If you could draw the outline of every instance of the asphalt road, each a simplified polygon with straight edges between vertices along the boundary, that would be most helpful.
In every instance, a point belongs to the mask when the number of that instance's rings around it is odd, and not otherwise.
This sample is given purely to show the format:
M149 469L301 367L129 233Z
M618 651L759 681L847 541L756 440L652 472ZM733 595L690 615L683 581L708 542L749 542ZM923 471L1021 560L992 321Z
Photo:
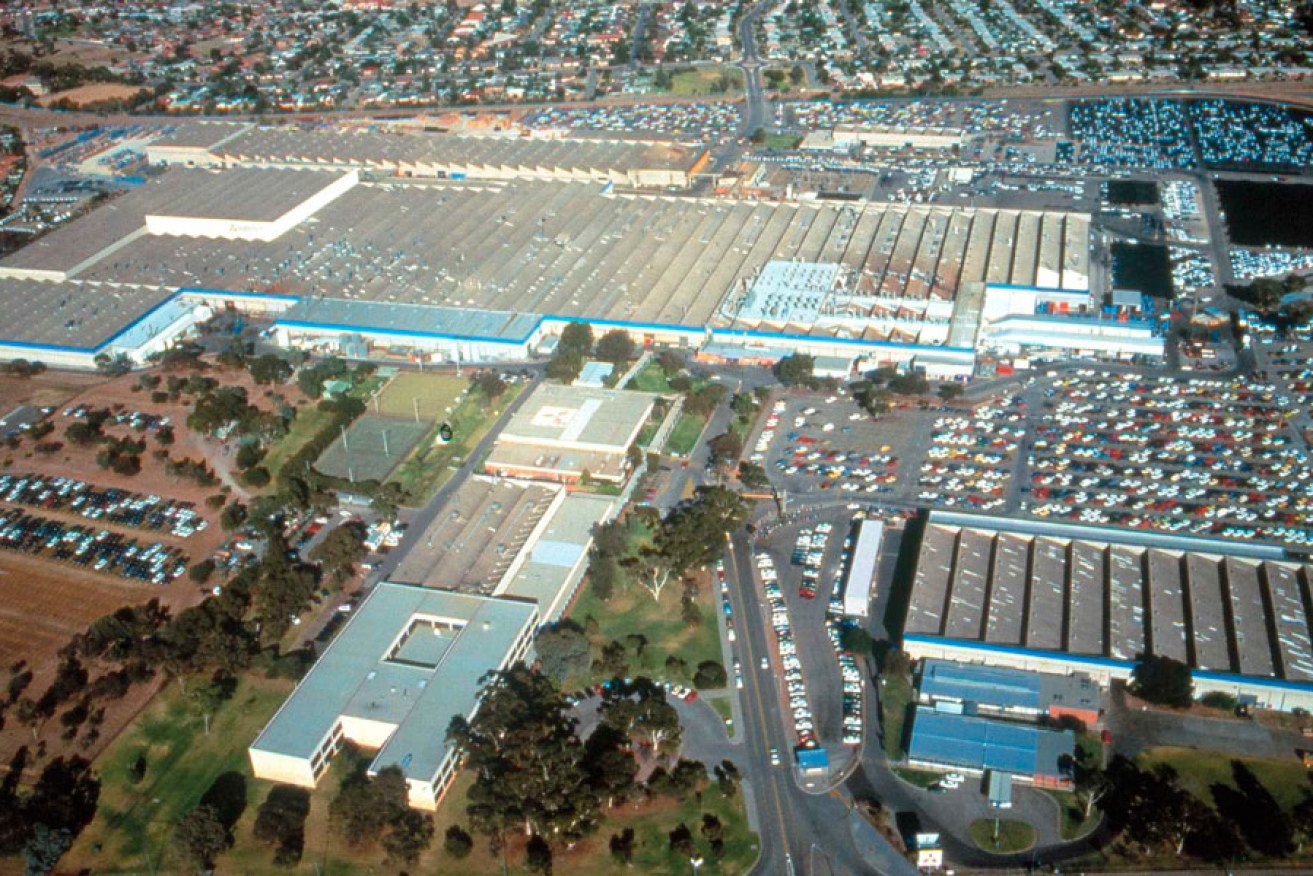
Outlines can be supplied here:
M731 605L736 619L737 647L744 670L744 687L742 691L744 747L741 756L745 774L750 778L761 839L761 855L752 873L790 876L889 873L888 867L871 866L854 841L849 820L849 804L837 796L805 794L796 782L791 764L793 736L786 726L773 671L760 669L761 657L773 655L764 605L759 596L751 568L751 549L744 530L732 535L725 565ZM781 765L772 767L768 750L774 745L780 751ZM863 846L883 840L867 836Z

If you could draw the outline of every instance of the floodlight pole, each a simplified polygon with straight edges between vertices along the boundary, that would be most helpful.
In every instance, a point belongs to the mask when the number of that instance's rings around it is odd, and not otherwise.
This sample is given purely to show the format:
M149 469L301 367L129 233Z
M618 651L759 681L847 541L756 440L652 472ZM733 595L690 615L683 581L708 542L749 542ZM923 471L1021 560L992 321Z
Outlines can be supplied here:
M383 428L382 433L383 448L386 457L390 455L388 444L388 430Z
M346 432L345 427L340 425L339 428L341 437L343 444L344 451L349 451L349 445Z
M419 416L418 405L418 397L413 395L412 400L414 414L414 418L416 425L420 422Z

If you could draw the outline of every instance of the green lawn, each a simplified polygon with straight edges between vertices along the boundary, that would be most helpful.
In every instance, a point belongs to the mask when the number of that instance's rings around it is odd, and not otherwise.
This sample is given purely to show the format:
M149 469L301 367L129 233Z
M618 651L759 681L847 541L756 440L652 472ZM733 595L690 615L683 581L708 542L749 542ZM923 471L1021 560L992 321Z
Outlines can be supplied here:
M88 866L98 873L149 873L160 867L160 853L167 847L173 825L199 802L218 775L235 771L246 780L248 817L263 797L252 781L246 749L291 690L291 682L244 678L232 699L222 706L211 720L210 733L206 735L200 716L191 708L175 682L170 684L137 719L94 763L102 784L97 815L61 864L69 873ZM148 766L143 780L134 786L129 779L130 767L144 752Z
M687 413L682 411L672 430L665 449L672 454L687 455L693 450L706 424L706 418Z
M972 840L981 848L987 851L999 853L1012 853L1027 850L1034 845L1036 837L1035 829L1027 823L1013 820L978 819L970 825L969 832Z
M1214 803L1210 789L1213 784L1220 784L1235 787L1231 761L1240 761L1251 770L1284 810L1288 810L1313 791L1310 774L1295 757L1293 751L1289 759L1279 759L1232 757L1214 752L1181 748L1162 747L1146 750L1136 760L1143 768L1159 763L1167 763L1177 771L1182 787L1210 806Z
M662 591L659 603L638 584L622 583L608 602L601 602L590 586L585 589L569 616L584 625L590 616L598 622L599 633L594 641L594 652L613 640L624 642L630 634L642 634L648 641L640 656L631 654L630 672L657 677L669 677L664 664L668 656L675 655L686 661L688 673L682 677L670 677L671 681L689 683L698 663L709 660L723 662L715 613L720 609L711 584L704 578L696 602L701 610L701 623L691 628L681 618L682 584L672 580ZM594 683L604 680L600 674L592 674L579 682Z
M331 421L333 415L319 410L316 402L308 402L299 409L290 426L288 433L272 445L261 464L268 469L275 482L284 462L293 455Z
M725 697L714 697L706 699L721 717L724 722L728 725L732 723L732 705L729 699Z
M906 721L912 709L914 691L910 679L902 676L882 676L882 685L880 689L881 718L886 755L892 760L899 760L904 756L903 743Z
M792 150L800 143L802 138L794 134L778 133L772 133L766 135L761 145L765 149Z
M388 480L400 484L412 505L422 505L445 481L487 433L500 414L513 402L526 384L516 383L509 386L494 406L489 406L482 394L475 392L467 393L447 420L454 432L453 440L446 444L435 443L441 423L435 423L429 433L422 437L408 458L399 465Z
M1084 806L1074 792L1042 789L1043 792L1053 799L1058 806L1060 833L1063 839L1076 839L1088 833L1098 822L1100 817L1097 807L1088 820L1084 818Z
M421 420L442 420L448 413L448 408L453 406L470 385L469 378L447 374L416 372L399 372L376 397L378 414L412 419L417 408ZM370 411L374 412L375 405L371 402Z
M658 393L667 393L671 391L669 383L663 370L655 359L650 359L644 366L629 382L625 388L631 390Z
M943 774L933 771L899 767L892 769L899 777L918 788L927 788L936 783L942 778Z
M677 96L703 96L721 94L734 94L741 93L743 89L742 72L736 68L725 66L715 66L687 69L674 74L670 92Z

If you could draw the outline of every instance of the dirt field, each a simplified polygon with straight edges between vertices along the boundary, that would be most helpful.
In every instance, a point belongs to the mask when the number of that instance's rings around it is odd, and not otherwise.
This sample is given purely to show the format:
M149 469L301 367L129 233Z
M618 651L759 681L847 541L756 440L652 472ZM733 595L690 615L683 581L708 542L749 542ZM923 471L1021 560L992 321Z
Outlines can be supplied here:
M190 402L152 403L149 391L132 391L141 375L133 374L111 380L93 375L50 372L32 380L0 379L0 408L7 410L20 403L54 406L54 431L46 440L64 441L66 447L51 456L35 454L29 437L16 449L0 448L0 465L8 472L74 477L101 487L111 486L193 503L210 524L206 529L187 538L109 525L105 526L148 543L158 541L183 548L193 563L210 555L226 536L218 524L218 513L204 506L205 497L220 492L221 486L200 487L190 481L175 481L164 472L164 462L151 454L159 446L151 433L135 433L126 425L106 425L106 434L146 438L141 473L128 478L96 466L97 446L78 448L64 440L64 432L76 419L62 415L64 410L79 404L139 411L171 418L177 441L169 450L172 458L206 458L217 472L225 469L236 449L195 434L185 424ZM205 593L185 575L164 586L129 581L54 560L0 550L0 668L6 681L8 668L23 658L35 673L28 695L40 696L53 676L58 650L90 622L122 606L140 604L156 596L175 613L200 601ZM64 753L92 754L110 742L148 701L156 688L152 685L139 687L108 709L100 741L88 751L61 741L57 721L49 721L41 735L49 757ZM244 385L253 404L269 410L274 402L267 393L279 392L293 405L305 401L296 386L256 387L245 372L211 372L224 385ZM20 745L33 745L32 733L12 719L0 733L0 764L6 763ZM35 514L86 524L80 517L31 508ZM242 498L246 493L233 483L232 494Z
M126 85L115 83L93 83L64 91L52 93L39 98L37 103L45 108L61 102L66 102L77 108L92 106L109 101L128 100L147 90L143 87Z

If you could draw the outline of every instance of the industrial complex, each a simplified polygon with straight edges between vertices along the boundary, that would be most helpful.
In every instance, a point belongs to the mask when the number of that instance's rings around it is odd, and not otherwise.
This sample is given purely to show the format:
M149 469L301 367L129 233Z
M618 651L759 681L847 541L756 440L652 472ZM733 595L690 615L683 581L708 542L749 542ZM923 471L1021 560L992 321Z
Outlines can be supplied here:
M1313 568L1288 556L1281 547L1191 537L933 511L922 541L905 625L905 649L914 656L1064 674L1079 672L1098 680L1127 679L1141 655L1164 655L1188 664L1193 670L1196 692L1224 691L1264 707L1287 710L1313 706L1313 658L1308 609Z
M681 195L704 159L696 150L672 144L458 137L443 134L330 132L201 123L183 126L149 147L156 174L142 185L0 261L6 301L17 280L52 283L35 328L9 321L1 353L87 368L97 352L147 356L155 335L138 328L151 307L170 300L178 312L219 306L274 313L276 338L285 345L330 350L363 343L372 358L417 355L439 361L521 360L572 319L627 331L638 341L712 350L719 359L776 359L796 350L835 361L837 371L887 364L921 367L929 376L964 377L973 371L976 350L1086 352L1125 357L1162 354L1162 339L1150 323L1111 317L1091 295L1090 216L1068 212L811 200L761 202ZM140 303L113 308L114 320L94 303L105 286ZM87 335L70 307L95 311L97 332ZM160 332L177 329L181 319L145 321Z

